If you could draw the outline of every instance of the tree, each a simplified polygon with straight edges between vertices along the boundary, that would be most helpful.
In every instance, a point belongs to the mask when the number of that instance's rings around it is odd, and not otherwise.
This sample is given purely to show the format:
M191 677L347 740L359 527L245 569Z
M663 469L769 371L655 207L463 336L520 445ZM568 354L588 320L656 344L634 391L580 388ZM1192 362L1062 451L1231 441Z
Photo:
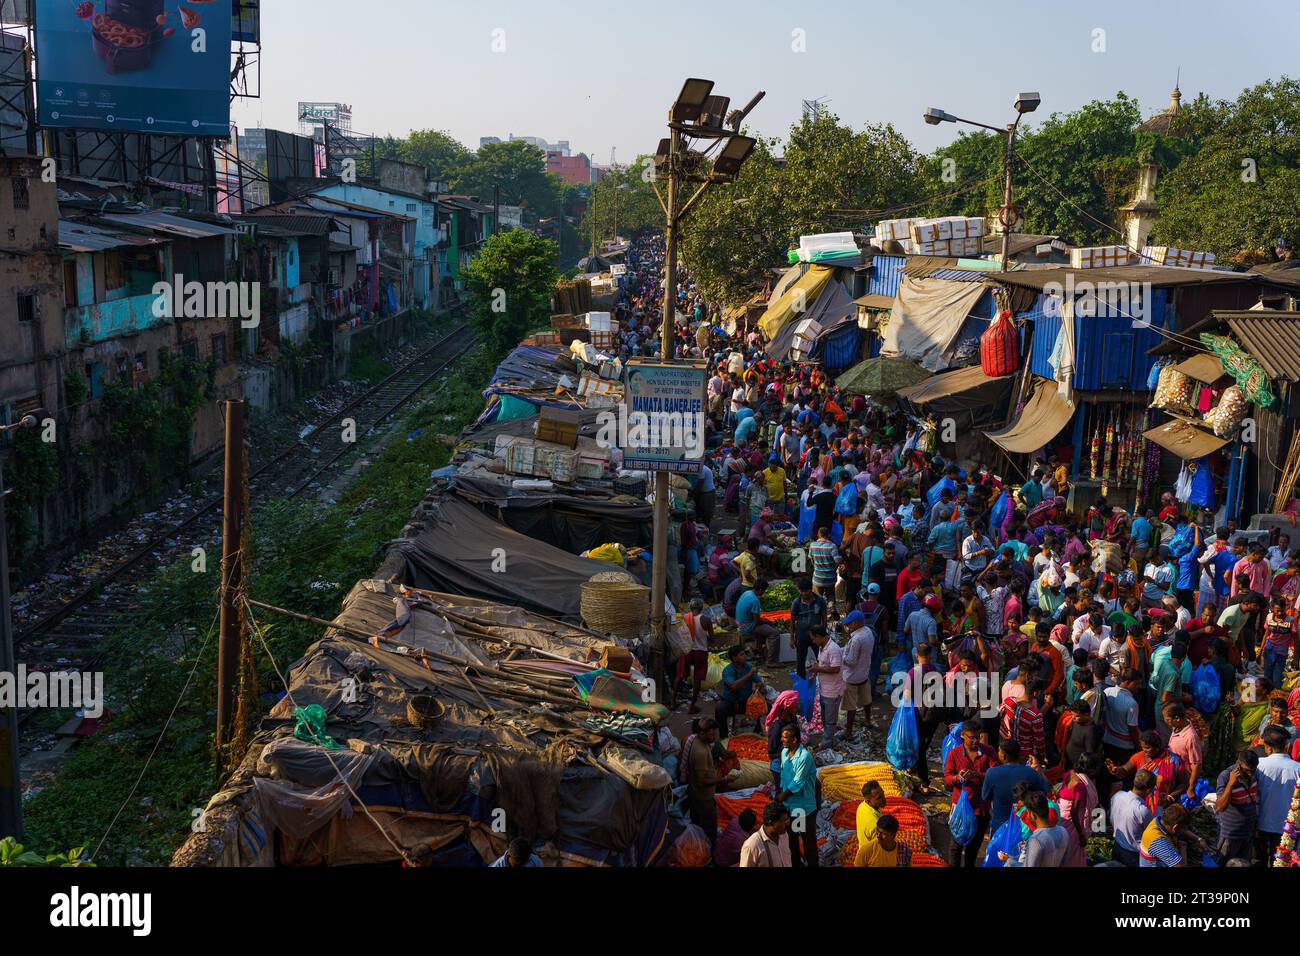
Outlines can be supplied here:
M453 179L453 187L457 193L476 196L483 202L492 202L495 187L500 187L500 201L504 204L521 206L534 218L546 218L558 215L563 207L564 185L558 176L547 173L545 153L527 142L516 140L484 145Z
M1244 90L1235 102L1200 103L1194 143L1197 150L1158 182L1157 195L1162 209L1153 230L1152 243L1214 252L1219 259L1247 265L1272 259L1270 251L1279 236L1295 247L1300 241L1300 210L1295 198L1300 194L1300 82L1285 77Z
M468 265L464 273L472 300L471 323L494 357L502 357L530 332L546 323L550 315L551 297L559 276L556 262L559 251L557 244L523 229L494 234L488 239L477 258Z
M423 165L435 181L451 182L474 158L474 154L467 148L444 131L434 130L413 131L407 138L385 137L376 142L376 157Z
M921 157L891 125L869 125L858 131L844 125L832 114L803 118L791 128L783 159L776 158L779 140L760 141L733 185L714 189L689 216L683 229L682 254L696 280L709 298L731 305L744 301L761 285L771 267L786 260L786 252L803 234L860 229L882 209L919 200L924 194Z
M599 239L613 238L616 233L626 236L646 227L662 229L665 223L663 210L653 191L653 157L641 155L632 165L613 169L592 187L578 231L589 243L593 234Z

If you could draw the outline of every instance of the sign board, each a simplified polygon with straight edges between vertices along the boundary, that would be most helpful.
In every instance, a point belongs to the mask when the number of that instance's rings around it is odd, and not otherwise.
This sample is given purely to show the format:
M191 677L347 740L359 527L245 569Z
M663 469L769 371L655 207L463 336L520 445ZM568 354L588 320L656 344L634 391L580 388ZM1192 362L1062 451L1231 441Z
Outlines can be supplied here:
M235 0L232 12L232 40L239 42L260 43L260 0Z
M178 6L173 0L105 0L101 3L72 3L67 0L36 0L37 87L40 125L49 128L88 129L223 138L229 133L232 8L228 2Z
M619 445L624 453L624 466L630 469L694 474L699 472L704 453L705 439L707 364L702 362L662 362L630 360L625 369L624 401L619 407Z

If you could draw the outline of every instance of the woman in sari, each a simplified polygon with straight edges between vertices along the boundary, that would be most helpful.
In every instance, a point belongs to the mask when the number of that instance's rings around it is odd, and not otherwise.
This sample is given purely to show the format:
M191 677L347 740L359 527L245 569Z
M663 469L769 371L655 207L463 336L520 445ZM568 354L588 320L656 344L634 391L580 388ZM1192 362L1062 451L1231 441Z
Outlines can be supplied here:
M1062 825L1067 831L1069 842L1063 866L1087 866L1086 845L1092 830L1092 819L1099 802L1095 781L1102 765L1099 755L1090 752L1081 755L1074 768L1068 772L1058 794L1058 806Z
M1140 736L1141 749L1122 765L1117 765L1108 759L1105 766L1120 781L1135 775L1138 770L1149 770L1156 778L1156 785L1147 799L1147 803L1153 814L1158 814L1162 806L1172 801L1172 794L1185 789L1186 770L1181 758L1169 751L1157 731L1145 731Z

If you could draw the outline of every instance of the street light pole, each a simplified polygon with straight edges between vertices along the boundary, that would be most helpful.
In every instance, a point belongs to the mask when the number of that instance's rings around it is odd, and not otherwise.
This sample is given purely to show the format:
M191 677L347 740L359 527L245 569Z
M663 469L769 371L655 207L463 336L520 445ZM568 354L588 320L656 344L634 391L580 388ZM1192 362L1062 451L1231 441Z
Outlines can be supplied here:
M659 681L664 673L667 627L665 607L668 553L668 531L670 500L669 472L660 470L655 473L655 493L653 535L652 592L652 680ZM676 129L670 131L670 143L666 215L665 281L661 339L661 361L667 362L672 358L675 327L678 223L679 162L680 135Z

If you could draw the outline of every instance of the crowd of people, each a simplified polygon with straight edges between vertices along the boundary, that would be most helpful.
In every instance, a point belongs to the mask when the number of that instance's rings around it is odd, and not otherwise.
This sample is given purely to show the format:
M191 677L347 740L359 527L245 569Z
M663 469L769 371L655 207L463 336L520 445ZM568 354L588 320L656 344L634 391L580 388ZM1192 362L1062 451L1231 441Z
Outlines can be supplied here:
M1069 462L1044 452L1015 480L976 462L950 460L937 453L935 422L910 418L891 403L841 391L816 362L777 361L765 351L762 333L743 323L730 334L684 268L678 275L673 356L708 362L707 456L670 522L669 591L693 638L693 650L670 663L665 686L690 688L690 714L701 714L700 688L714 632L734 633L713 716L697 716L681 757L692 820L705 829L727 866L817 865L809 818L819 805L815 752L880 733L904 690L932 673L951 691L941 702L911 698L919 736L918 757L908 770L920 792L968 799L977 826L965 844L952 840L949 865L1079 866L1088 864L1091 838L1109 838L1113 866L1268 865L1277 849L1300 767L1300 694L1295 675L1300 596L1300 553L1282 533L1263 540L1163 496L1158 507L1125 508L1101 498L1078 508ZM718 835L713 796L727 769L726 737L755 725L768 736L775 801ZM657 355L663 298L663 244L649 236L634 246L629 294L620 306L624 355ZM863 792L857 865L895 866L908 855L878 794ZM794 579L798 595L776 615L765 613L763 597L777 578ZM800 685L815 681L814 714L802 714L795 689L772 695L784 667ZM758 718L746 704L771 683L769 711ZM941 785L931 767L932 747L945 740ZM981 681L991 701L954 692ZM1193 822L1210 814L1214 832L1198 834Z

